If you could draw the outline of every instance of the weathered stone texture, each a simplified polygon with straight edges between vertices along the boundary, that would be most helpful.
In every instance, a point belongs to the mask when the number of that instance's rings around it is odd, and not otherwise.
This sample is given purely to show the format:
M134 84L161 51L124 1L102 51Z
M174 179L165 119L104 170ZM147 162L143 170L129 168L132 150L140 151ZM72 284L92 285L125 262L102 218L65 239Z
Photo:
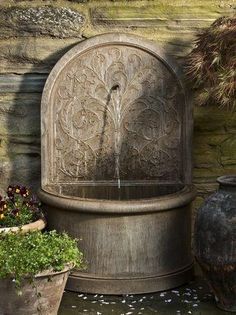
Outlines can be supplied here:
M231 15L235 13L236 0L170 0L111 1L85 0L31 1L1 0L0 5L0 169L1 181L0 188L5 186L10 182L14 181L39 183L40 165L39 153L40 131L39 113L42 88L49 72L60 57L75 44L87 37L108 32L120 32L136 34L156 42L165 50L167 54L175 57L178 63L182 63L186 54L190 51L197 31L209 25L218 17L224 15ZM216 188L215 180L217 176L236 172L236 112L229 112L217 109L217 106L201 107L195 106L194 119L194 139L193 143L194 155L194 181L197 186L199 193L196 206L200 204L204 198Z
M40 155L35 156L24 154L18 154L16 155L11 155L8 157L0 157L0 172L1 182L0 191L4 191L9 184L10 183L14 184L19 183L32 187L35 191L40 184Z
M232 14L232 12L235 7L234 1L221 1L217 0L213 1L182 1L179 0L175 1L153 1L152 3L148 2L144 3L141 0L140 4L135 6L133 3L125 5L118 1L117 5L107 6L108 5L91 7L90 13L94 24L107 26L109 25L122 27L126 26L145 27L155 27L160 30L166 31L170 30L176 32L181 30L184 32L192 32L197 29L207 26L215 19L226 14Z
M194 122L194 139L193 143L194 155L194 178L196 183L203 182L207 183L214 182L217 176L226 175L226 174L235 173L236 167L236 112L229 112L223 109L218 109L216 105L205 107L195 107Z
M62 39L34 37L25 37L21 38L16 38L4 39L0 40L0 73L19 73L19 74L28 72L39 73L49 73L52 68L59 59L71 48L80 41L78 38L68 39Z
M45 35L49 36L62 38L71 37L80 37L80 31L85 19L80 13L72 9L63 7L59 8L50 6L34 7L30 7L26 8L22 7L13 6L0 9L0 38L4 38L28 36L41 36Z
M19 136L27 136L40 137L40 103L41 95L33 94L13 94L1 95L0 93L0 137L4 136L4 137L16 135Z
M46 75L30 74L19 75L11 74L4 74L6 75L1 74L0 77L0 93L33 93L33 92L37 93L41 93L43 89L43 87L47 77Z

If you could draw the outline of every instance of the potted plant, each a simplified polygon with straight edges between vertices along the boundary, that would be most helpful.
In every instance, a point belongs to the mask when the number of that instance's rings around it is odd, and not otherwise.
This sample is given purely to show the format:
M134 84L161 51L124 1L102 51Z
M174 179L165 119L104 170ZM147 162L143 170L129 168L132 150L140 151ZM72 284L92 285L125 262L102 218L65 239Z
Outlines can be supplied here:
M5 197L0 196L0 232L18 232L25 233L32 230L41 230L45 228L46 222L38 200L30 191L27 187L20 185L14 186L9 186Z
M20 315L24 315L28 314L33 315L39 314L46 315L56 315L58 311L64 289L69 273L70 269L74 267L81 268L83 264L83 258L82 254L78 248L77 240L71 238L66 234L59 234L55 231L43 233L40 231L35 231L24 234L20 233L0 233L0 290L1 294L0 305L0 315L6 315L15 314Z
M236 175L226 175L218 178L219 190L208 198L198 211L195 222L194 243L194 249L195 255L208 282L215 296L218 307L227 311L236 312L236 231L235 227L236 213ZM187 58L186 74L192 85L196 97L199 105L211 104L215 104L220 107L234 110L236 105L236 17L223 17L218 19L208 28L199 34L196 41L196 45Z

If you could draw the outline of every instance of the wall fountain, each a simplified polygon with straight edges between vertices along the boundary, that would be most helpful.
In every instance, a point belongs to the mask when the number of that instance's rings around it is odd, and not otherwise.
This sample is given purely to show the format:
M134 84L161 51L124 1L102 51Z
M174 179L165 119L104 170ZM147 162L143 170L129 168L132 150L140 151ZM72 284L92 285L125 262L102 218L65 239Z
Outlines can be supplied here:
M191 212L190 205L196 193L191 183L191 150L192 120L191 107L175 64L154 43L133 35L113 33L93 37L78 44L62 57L50 73L43 92L41 113L42 125L42 187L39 194L47 213L50 228L66 232L81 239L80 245L88 262L87 271L74 271L69 280L67 289L91 293L118 294L141 293L168 289L182 284L192 278L193 262L191 252Z

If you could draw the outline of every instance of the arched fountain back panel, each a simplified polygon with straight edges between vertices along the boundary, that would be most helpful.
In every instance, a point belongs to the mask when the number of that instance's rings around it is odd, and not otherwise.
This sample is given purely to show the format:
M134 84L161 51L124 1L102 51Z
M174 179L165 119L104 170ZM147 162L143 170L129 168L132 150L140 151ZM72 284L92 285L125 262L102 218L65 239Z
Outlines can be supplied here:
M67 207L67 214L60 210L61 217L67 216L67 221L73 215L68 212L69 207L79 213L100 213L103 218L105 213L125 213L134 215L143 211L156 212L164 197L179 198L180 192L184 191L192 196L192 190L186 187L191 181L191 135L192 121L190 107L182 84L178 76L178 72L172 61L154 43L135 36L115 33L98 36L80 43L69 51L56 65L49 76L44 89L42 101L42 183L41 198L55 208ZM52 218L52 226L59 229L66 228L73 235L84 231L79 222L76 227L66 226L59 217L60 227ZM91 259L88 247L87 243L84 248L87 255L87 260ZM49 215L58 211L48 209ZM105 276L112 276L108 270ZM82 235L83 239L91 236ZM119 270L119 277L124 274ZM90 267L92 272L97 268ZM128 210L127 201L131 206Z

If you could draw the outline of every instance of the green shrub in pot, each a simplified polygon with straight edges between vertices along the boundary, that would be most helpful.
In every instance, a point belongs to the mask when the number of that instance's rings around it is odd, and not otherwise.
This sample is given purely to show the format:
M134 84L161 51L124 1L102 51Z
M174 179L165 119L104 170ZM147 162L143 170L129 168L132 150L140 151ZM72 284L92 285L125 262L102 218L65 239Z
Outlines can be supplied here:
M36 315L40 314L47 315L56 315L58 310L69 272L73 267L81 269L83 266L83 256L78 247L78 241L69 237L67 234L59 234L54 231L43 233L39 231L36 231L25 234L19 233L2 233L0 236L0 290L1 294L0 305L0 315L12 314L25 315L25 314Z

